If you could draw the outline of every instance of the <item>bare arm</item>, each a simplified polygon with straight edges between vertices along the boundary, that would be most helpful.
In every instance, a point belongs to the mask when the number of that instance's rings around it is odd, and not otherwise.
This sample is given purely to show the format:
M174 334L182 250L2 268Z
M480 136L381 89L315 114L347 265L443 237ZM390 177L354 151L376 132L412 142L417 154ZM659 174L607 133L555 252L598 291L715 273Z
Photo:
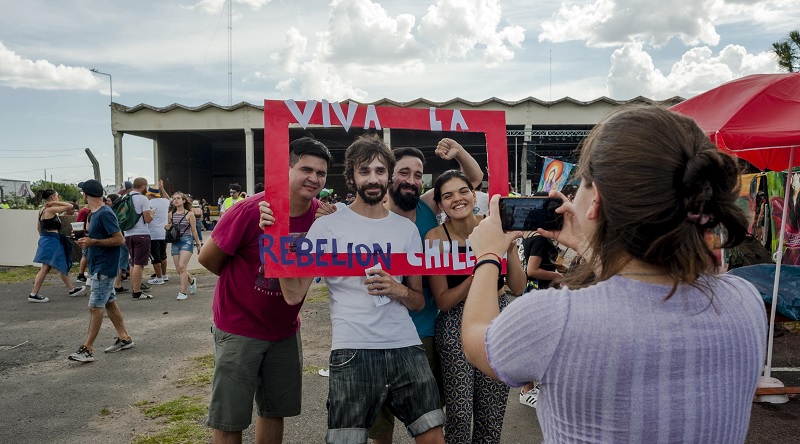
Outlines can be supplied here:
M436 304L440 311L446 312L462 301L466 299L470 288L471 279L468 278L455 287L449 288L447 282L447 277L444 275L433 275L428 277L428 282Z
M477 162L459 143L452 139L447 138L443 138L437 145L435 152L440 158L447 160L454 159L459 163L459 167L466 176L472 185L474 189L479 189L484 176L480 166ZM421 197L422 201L428 205L435 213L439 212L433 199L433 191L432 189L425 192Z
M519 258L516 241L511 243L507 252L507 271L505 279L507 285L513 294L517 296L523 293L527 284L527 276L526 276Z
M561 280L563 276L559 272L543 270L541 267L542 258L538 256L530 256L528 259L526 274L532 278L557 282Z
M81 248L86 248L91 246L108 247L114 247L123 245L125 241L123 234L119 231L112 234L111 237L104 239L93 239L88 237L84 237L79 239L75 241Z
M303 277L299 278L280 278L279 280L282 292L285 300L288 305L296 305L302 303L308 291L313 280L313 278L306 278Z
M196 216L192 213L188 213L187 217L192 234L194 241L195 245L199 252L201 245L198 234L196 226Z
M223 251L219 247L214 241L213 237L209 237L205 243L198 256L198 260L201 265L214 274L218 276L220 275L229 256Z

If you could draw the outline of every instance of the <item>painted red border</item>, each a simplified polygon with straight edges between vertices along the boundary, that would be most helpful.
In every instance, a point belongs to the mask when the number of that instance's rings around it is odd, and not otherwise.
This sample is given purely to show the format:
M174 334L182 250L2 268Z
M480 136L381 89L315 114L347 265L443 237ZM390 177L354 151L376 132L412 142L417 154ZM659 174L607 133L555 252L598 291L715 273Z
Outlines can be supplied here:
M265 228L262 238L262 255L266 277L363 276L364 268L344 265L317 265L297 266L295 253L280 254L279 239L283 236L289 236L289 192L288 188L289 140L288 125L300 123L289 107L294 103L301 113L305 111L307 106L314 106L314 110L306 124L344 127L329 103L312 101L303 102L264 100L264 170L265 200L269 202L275 217L275 225ZM507 195L508 171L505 113L503 111L430 109L389 107L358 104L350 126L364 127L367 114L377 116L381 128L424 130L432 130L434 120L441 123L441 128L451 129L454 114L458 123L459 112L467 126L466 130L460 125L453 130L464 132L479 132L485 134L489 169L491 173L489 180L489 194ZM428 268L409 264L405 253L391 254L391 268L384 263L383 268L392 275L406 275L458 274L465 273L470 269L455 269L451 267ZM338 104L346 117L351 104ZM328 255L321 261L330 264L337 261ZM271 254L264 252L266 245L272 243ZM339 255L339 260L347 263L347 254ZM376 128L375 122L370 120L368 127ZM323 117L324 107L328 108ZM276 264L274 257L279 259Z

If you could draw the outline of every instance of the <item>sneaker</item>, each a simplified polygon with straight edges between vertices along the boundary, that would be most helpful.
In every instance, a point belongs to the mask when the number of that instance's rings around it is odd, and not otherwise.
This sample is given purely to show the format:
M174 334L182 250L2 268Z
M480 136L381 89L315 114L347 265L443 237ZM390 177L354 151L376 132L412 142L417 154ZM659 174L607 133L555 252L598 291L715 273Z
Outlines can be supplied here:
M184 300L188 298L188 297L185 293L181 292L179 292L177 296L177 300Z
M149 290L151 287L145 283L143 283L140 285L140 289L145 290Z
M133 293L133 300L140 300L151 299L154 297L151 295L140 292L137 293Z
M520 391L519 400L521 404L534 408L536 408L539 394L539 386L535 384L534 388L526 392L524 391Z
M86 283L87 281L87 279L84 274L79 274L78 276L77 274L76 280L81 282Z
M121 286L122 287L114 287L115 294L118 294L123 293L129 291L129 289Z
M135 345L131 337L127 340L122 340L117 337L115 343L109 347L104 350L105 353L112 353L117 352L123 350L129 349Z
M95 360L91 352L85 345L81 345L77 352L70 354L67 358L70 360L82 362L92 362Z
M163 274L162 278L164 282L168 282L169 280L169 275L167 274Z
M41 296L42 295L36 294L32 294L28 296L28 300L29 302L40 303L48 302L49 298Z
M162 285L164 284L164 280L161 278L156 277L156 278L149 279L147 282L150 284L155 285Z
M196 280L197 279L193 277L189 287L189 290L190 294L195 294L197 290Z
M158 276L154 273L150 275L150 278L154 278Z
M129 273L126 271L122 271L121 274L121 280L124 281L129 279Z
M86 293L88 287L84 286L80 286L82 287L76 287L72 289L74 290L69 291L69 296L71 297L75 297L80 296Z

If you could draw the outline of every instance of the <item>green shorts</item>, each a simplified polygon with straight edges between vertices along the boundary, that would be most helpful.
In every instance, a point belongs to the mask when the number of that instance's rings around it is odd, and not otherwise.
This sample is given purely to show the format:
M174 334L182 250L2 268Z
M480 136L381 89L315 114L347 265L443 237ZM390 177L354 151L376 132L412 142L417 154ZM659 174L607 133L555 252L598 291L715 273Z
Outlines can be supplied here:
M207 424L210 428L227 431L242 431L251 424L253 403L249 400L255 400L259 416L267 418L279 418L299 415L301 410L302 382L302 345L299 331L294 335L282 341L272 342L231 334L214 327L213 332L215 347L215 371L212 386L212 394Z
M436 348L434 337L426 337L421 339L429 365L436 381L440 403L441 406L444 399L442 375L439 358ZM395 422L395 418L388 407L389 406L385 403L379 412L375 421L369 430L368 435L370 439L378 439L384 436L385 434L394 429Z

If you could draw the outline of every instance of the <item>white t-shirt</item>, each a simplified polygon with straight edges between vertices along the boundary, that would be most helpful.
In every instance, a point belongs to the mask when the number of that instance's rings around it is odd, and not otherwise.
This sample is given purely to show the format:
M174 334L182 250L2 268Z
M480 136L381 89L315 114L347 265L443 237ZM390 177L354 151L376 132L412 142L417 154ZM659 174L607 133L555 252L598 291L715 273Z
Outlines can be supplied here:
M169 199L163 198L156 198L149 200L150 207L156 209L151 221L148 225L151 240L164 240L166 235L165 225L167 224L170 203Z
M414 325L406 307L400 302L393 300L387 304L376 307L375 297L370 295L364 282L367 275L359 277L326 277L330 297L329 303L332 326L332 349L389 349L406 347L421 344ZM385 254L391 244L391 253L414 252L422 253L422 245L417 227L410 220L391 212L386 218L372 219L359 215L349 207L343 207L332 214L316 219L306 237L316 244L316 239L328 239L324 251L330 253L332 248L332 239L336 241L338 252L347 252L347 245L367 245L372 252L374 243L380 245ZM369 269L375 264L363 266L354 261L353 267ZM392 276L398 282L402 282L402 276Z
M131 191L130 193L133 204L136 211L140 216L135 226L124 232L124 236L143 235L148 235L150 234L148 226L144 219L143 212L147 211L151 208L150 206L149 199L145 196L135 191Z
M476 199L474 210L474 214L488 215L489 205L490 198L488 194L481 191L475 191Z

